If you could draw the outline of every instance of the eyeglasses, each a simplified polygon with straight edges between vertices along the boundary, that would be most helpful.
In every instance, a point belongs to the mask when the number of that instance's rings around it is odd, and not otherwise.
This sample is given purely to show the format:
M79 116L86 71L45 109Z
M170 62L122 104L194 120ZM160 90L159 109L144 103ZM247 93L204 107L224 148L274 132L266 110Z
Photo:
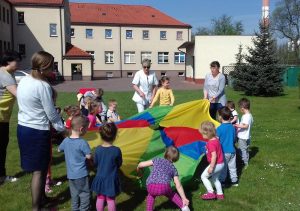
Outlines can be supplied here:
M150 66L143 66L144 69L148 68L149 70Z

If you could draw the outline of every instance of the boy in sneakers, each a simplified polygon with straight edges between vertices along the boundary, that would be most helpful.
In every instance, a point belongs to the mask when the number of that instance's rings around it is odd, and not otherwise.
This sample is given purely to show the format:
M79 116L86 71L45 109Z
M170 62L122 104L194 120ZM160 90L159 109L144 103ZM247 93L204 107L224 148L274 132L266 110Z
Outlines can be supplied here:
M219 178L221 183L224 184L226 179L228 170L229 170L230 176L231 181L233 186L238 186L238 181L236 165L236 154L234 145L235 139L235 129L230 120L231 114L231 110L227 107L223 107L222 109L218 110L219 117L222 124L216 129L217 135L219 138L222 147L224 158L224 167L221 174Z
M240 110L243 114L241 119L240 124L235 124L235 125L238 129L237 135L238 139L238 147L239 153L241 154L245 167L244 166L245 170L248 166L249 158L249 154L248 149L250 144L250 140L251 136L250 133L253 122L253 118L251 113L250 110L250 102L247 98L243 98L238 102Z

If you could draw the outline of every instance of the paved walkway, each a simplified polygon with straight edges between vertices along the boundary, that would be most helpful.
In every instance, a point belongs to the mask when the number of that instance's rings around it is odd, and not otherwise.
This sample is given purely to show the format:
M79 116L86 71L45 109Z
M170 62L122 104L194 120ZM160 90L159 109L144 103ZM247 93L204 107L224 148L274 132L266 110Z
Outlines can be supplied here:
M133 78L113 78L111 79L104 80L84 81L65 81L65 82L54 85L54 87L57 91L62 92L75 92L81 88L87 88L91 87L98 88L102 88L106 91L133 91L133 89L131 85L132 79ZM185 81L183 78L172 78L171 81L171 86L173 90L195 90L200 89L204 86L190 82Z

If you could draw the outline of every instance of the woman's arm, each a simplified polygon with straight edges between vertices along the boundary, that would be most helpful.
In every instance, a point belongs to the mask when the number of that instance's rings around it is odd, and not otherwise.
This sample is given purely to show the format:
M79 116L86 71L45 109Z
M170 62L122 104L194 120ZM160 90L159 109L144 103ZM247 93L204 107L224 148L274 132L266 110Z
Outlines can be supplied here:
M136 92L141 96L139 97L145 98L145 94L141 91L137 85L133 84L133 87Z
M216 156L216 151L214 151L210 154L212 155L211 160L208 171L209 175L210 174L212 173L215 167L216 163L217 155Z
M17 95L17 85L8 85L10 86L6 86L6 89L12 94L16 97Z
M221 74L220 76L222 77L219 77L219 86L218 91L214 97L213 95L213 99L219 98L224 92L225 86L225 77L224 75L220 73Z
M208 90L207 83L207 75L205 78L203 90L204 95L203 99L208 99L208 95L207 88Z
M174 102L175 102L175 98L172 90L170 90L170 94L171 102L170 106L173 106Z
M186 206L190 205L189 204L189 200L186 197L185 193L180 181L178 176L176 176L174 177L174 181L176 188L176 189L179 194L181 198L183 203L183 207Z
M152 102L154 97L155 97L157 90L157 86L155 85L153 85L152 95L151 98L151 102Z

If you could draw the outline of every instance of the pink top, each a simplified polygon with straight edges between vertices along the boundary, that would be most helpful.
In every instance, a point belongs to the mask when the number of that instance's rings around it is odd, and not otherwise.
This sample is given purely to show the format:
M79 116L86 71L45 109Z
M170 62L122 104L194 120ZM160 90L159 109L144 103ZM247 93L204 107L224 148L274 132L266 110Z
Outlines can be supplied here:
M92 114L90 114L86 117L88 117L90 124L90 125L89 129L92 128L96 127L96 116Z
M213 139L208 141L206 147L207 151L206 153L208 162L211 163L211 157L212 157L211 153L215 151L217 156L216 163L219 164L223 163L223 154L221 145L218 139L216 138Z

